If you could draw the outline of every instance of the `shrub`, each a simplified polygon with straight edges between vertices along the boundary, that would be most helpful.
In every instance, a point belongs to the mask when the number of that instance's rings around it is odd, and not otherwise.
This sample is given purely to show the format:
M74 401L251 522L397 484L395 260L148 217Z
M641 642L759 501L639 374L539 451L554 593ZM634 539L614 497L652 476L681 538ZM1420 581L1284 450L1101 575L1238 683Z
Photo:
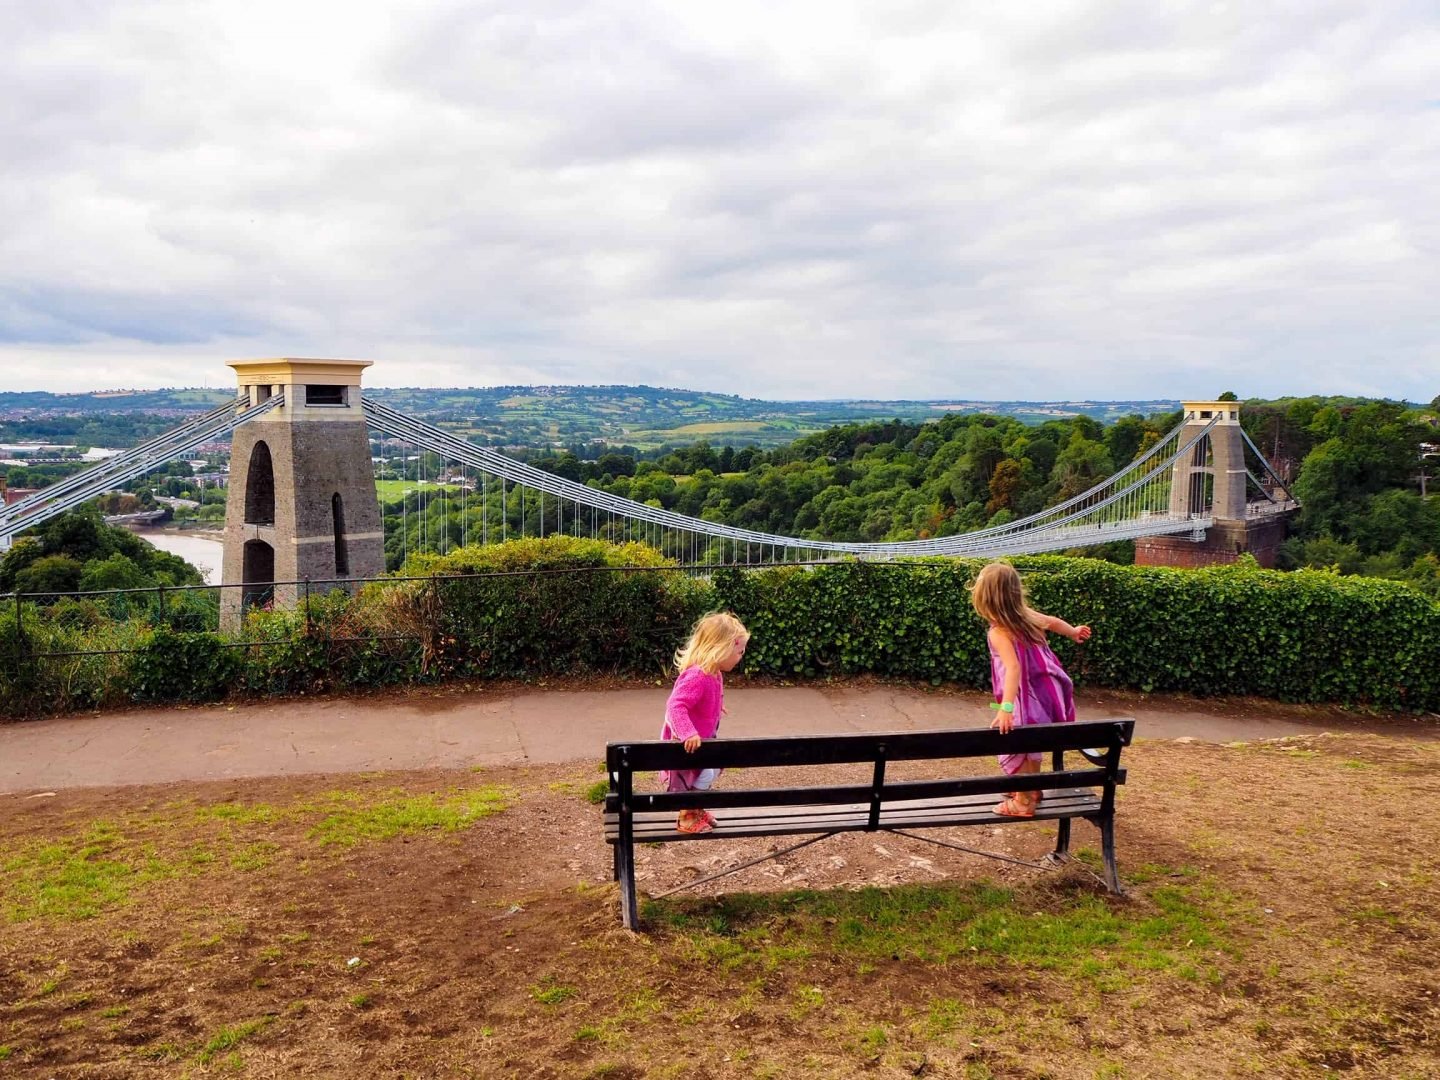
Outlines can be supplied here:
M982 624L969 605L969 588L981 561L941 559L717 570L710 581L694 579L648 548L560 536L415 558L402 578L312 597L297 610L248 613L240 647L214 633L186 630L213 609L213 593L150 603L139 593L109 604L102 598L0 607L0 712L16 716L132 701L209 700L235 692L289 694L463 676L518 677L603 672L658 675L699 614L719 608L733 609L753 633L745 670L787 676L874 674L988 687L989 663ZM1057 638L1051 643L1078 683L1145 691L1255 695L1296 702L1357 704L1415 711L1440 710L1440 602L1404 584L1310 570L1287 573L1261 570L1251 562L1197 571L1117 565L1092 559L1036 556L1015 559L1035 606L1095 630L1085 647Z
M134 656L130 677L131 695L138 702L207 701L224 697L232 687L241 667L240 658L216 635L205 632L177 632L167 628L158 628Z
M429 580L408 582L407 597L417 613L416 623L426 628L425 664L435 675L524 676L578 672L638 672L663 670L680 639L711 600L711 590L672 568L674 564L646 546L558 536L461 550L446 556L421 556L408 563L404 573L429 575Z

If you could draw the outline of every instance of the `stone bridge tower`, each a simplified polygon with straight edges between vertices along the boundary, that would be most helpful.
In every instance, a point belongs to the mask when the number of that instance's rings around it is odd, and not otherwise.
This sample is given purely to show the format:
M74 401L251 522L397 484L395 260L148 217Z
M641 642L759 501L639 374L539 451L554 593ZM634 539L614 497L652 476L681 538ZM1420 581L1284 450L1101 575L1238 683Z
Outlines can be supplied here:
M293 607L308 580L312 591L354 587L353 580L377 576L384 571L383 528L374 483L368 434L360 399L361 372L371 361L280 358L231 362L242 392L253 406L283 392L284 404L234 430L224 540L222 584L245 586L222 589L221 626L226 630L237 628L246 607L273 602L276 607Z
M1161 536L1136 539L1136 565L1203 566L1235 562L1241 553L1251 553L1262 566L1274 567L1286 530L1286 515L1275 514L1259 517L1249 514L1244 434L1239 421L1241 401L1187 401L1182 403L1184 425L1179 437L1182 444L1214 421L1215 425L1173 468L1169 508L1172 515L1213 516L1214 523L1199 541L1179 536Z

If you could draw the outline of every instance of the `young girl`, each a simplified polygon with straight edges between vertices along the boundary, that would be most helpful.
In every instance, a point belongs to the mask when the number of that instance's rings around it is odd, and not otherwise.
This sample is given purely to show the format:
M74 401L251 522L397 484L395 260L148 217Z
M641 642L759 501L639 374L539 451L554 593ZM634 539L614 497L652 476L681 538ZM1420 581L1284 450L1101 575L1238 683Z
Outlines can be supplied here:
M991 725L1007 735L1016 726L1069 722L1075 719L1072 681L1046 642L1046 631L1060 633L1077 642L1084 642L1092 635L1089 625L1073 626L1062 619L1036 611L1025 603L1020 574L1009 563L997 562L983 566L972 587L972 604L979 615L990 623L987 639L991 656L992 684L999 711ZM1041 795L1039 791L1011 792L993 809L997 815L1032 818ZM1032 774L1041 771L1041 754L1001 754L1000 764L1007 775Z
M732 670L743 657L749 638L748 631L734 615L723 612L705 616L694 627L687 643L676 653L674 660L678 676L667 703L661 739L682 741L686 753L693 753L703 740L715 737L723 713L723 674ZM659 778L669 792L709 790L719 773L717 769L661 771ZM716 819L705 810L687 810L680 811L676 827L680 832L697 833L712 830Z

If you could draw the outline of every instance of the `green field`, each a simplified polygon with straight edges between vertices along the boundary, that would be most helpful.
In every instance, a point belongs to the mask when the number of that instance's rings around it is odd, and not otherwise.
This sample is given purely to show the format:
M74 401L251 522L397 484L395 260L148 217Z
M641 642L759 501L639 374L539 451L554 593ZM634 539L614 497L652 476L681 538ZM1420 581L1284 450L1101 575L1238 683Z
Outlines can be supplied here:
M391 502L399 500L402 496L416 490L422 486L428 491L444 491L454 494L459 494L463 490L457 485L439 485L432 482L424 482L420 484L413 480L376 480L375 485L378 498L383 502Z

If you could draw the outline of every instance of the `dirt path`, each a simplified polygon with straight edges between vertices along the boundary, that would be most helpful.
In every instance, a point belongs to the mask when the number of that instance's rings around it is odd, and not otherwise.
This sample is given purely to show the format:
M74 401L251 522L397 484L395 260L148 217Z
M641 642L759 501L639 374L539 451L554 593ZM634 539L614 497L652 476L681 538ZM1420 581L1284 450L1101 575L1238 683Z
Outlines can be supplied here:
M181 781L513 764L551 764L600 759L608 740L656 737L668 687L631 684L592 689L510 685L353 697L139 710L0 725L0 794L83 787L136 785ZM984 694L871 683L818 686L748 685L742 680L729 689L724 733L731 737L830 732L896 731L984 725L989 717ZM1345 731L1436 737L1438 719L1383 719L1339 711L1309 709L1258 701L1213 702L1101 692L1080 695L1078 718L1135 717L1138 737L1223 742Z

